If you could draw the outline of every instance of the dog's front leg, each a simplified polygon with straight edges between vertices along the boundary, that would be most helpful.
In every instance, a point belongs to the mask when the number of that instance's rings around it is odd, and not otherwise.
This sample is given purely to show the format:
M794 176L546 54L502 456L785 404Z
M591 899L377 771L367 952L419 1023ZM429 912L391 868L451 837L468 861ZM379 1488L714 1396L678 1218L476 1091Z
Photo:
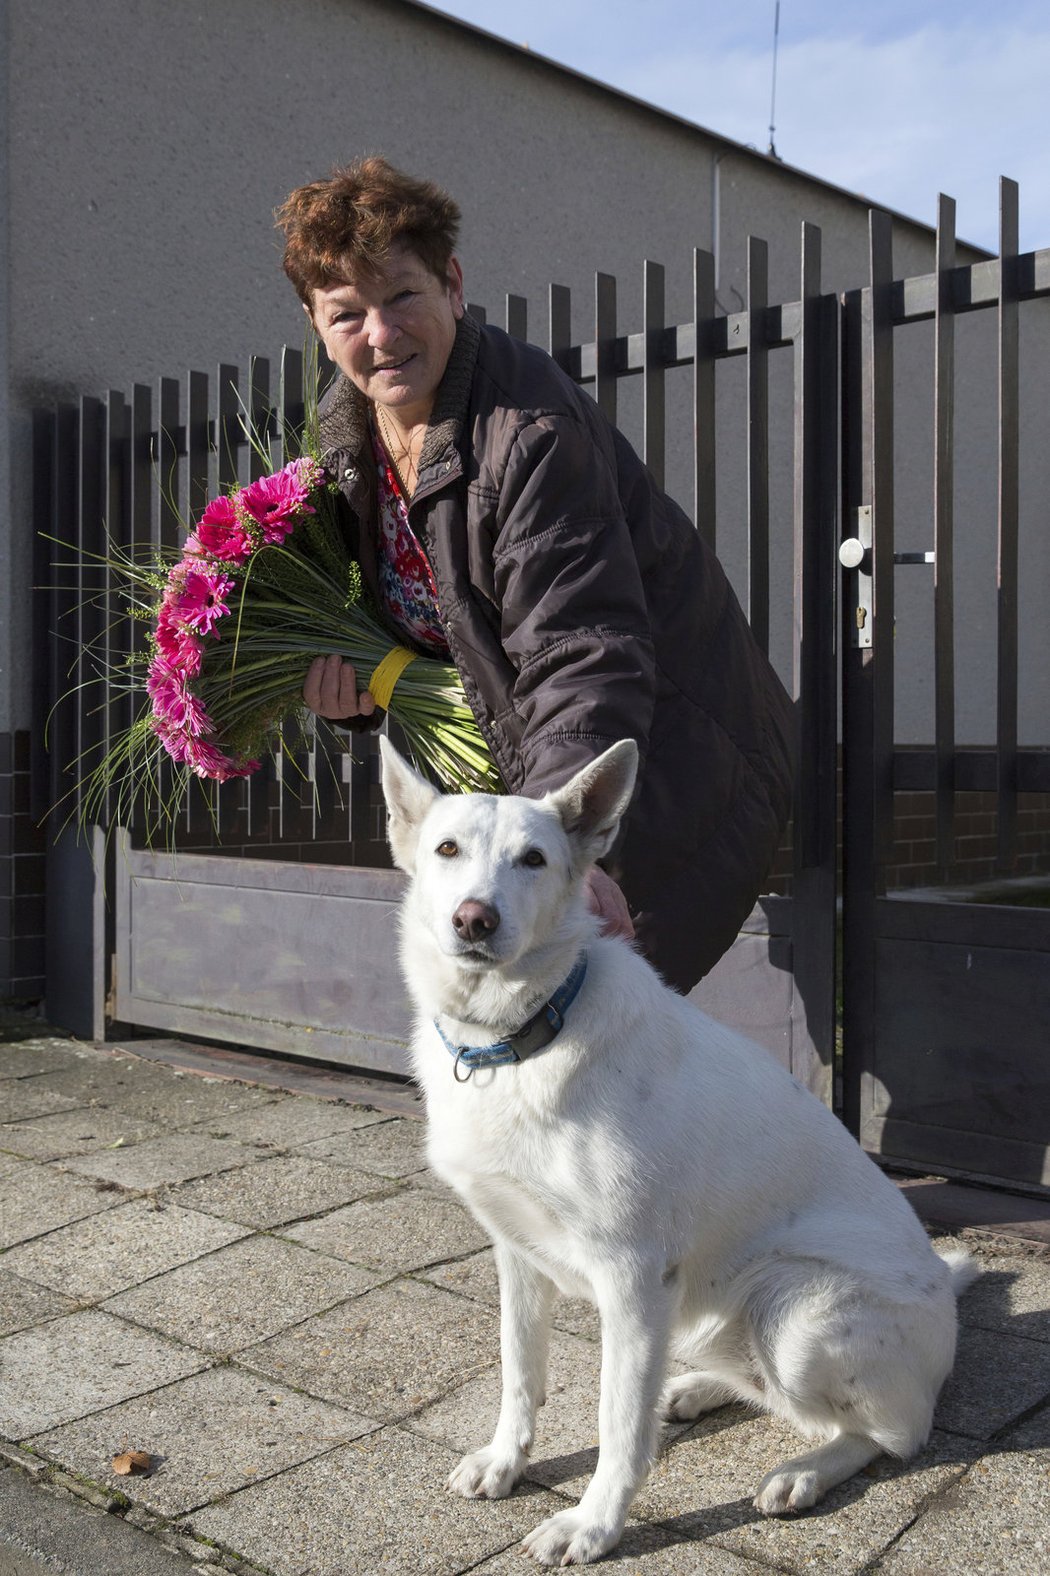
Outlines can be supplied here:
M449 1488L467 1497L497 1498L507 1496L524 1470L533 1438L537 1408L544 1402L553 1283L507 1243L497 1241L495 1252L500 1283L502 1395L499 1417L491 1444L464 1456L449 1478Z
M596 1471L578 1506L549 1518L524 1539L523 1548L543 1565L585 1564L599 1558L619 1542L631 1502L646 1477L655 1453L658 1402L664 1378L674 1293L673 1283L663 1276L664 1265L640 1264L611 1268L605 1276L594 1280L602 1326L602 1361L599 1418L599 1456Z

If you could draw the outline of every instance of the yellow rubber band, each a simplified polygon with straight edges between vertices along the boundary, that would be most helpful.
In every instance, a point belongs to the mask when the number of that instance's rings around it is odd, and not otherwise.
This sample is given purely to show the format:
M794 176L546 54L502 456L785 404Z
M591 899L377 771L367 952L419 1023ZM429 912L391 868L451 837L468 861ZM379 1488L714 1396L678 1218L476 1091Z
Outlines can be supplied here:
M404 670L415 658L416 654L404 647L394 646L376 667L367 686L377 705L384 710L388 709L395 685Z

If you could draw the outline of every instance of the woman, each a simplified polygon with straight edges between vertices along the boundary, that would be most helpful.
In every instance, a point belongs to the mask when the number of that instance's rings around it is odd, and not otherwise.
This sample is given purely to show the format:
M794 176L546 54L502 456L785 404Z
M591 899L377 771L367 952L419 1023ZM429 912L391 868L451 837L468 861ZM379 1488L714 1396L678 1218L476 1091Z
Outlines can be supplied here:
M342 374L322 404L322 457L340 480L365 581L400 642L451 659L509 790L541 796L621 737L635 737L643 759L640 784L610 870L591 872L590 901L607 928L631 935L669 983L687 992L730 946L774 858L790 806L791 704L754 640L723 572L682 511L660 490L624 438L546 354L465 316L461 267L454 253L460 211L446 193L371 157L292 193L277 215L286 238L284 266L328 354ZM319 656L309 669L303 699L319 715L357 727L372 725L376 706L348 663Z

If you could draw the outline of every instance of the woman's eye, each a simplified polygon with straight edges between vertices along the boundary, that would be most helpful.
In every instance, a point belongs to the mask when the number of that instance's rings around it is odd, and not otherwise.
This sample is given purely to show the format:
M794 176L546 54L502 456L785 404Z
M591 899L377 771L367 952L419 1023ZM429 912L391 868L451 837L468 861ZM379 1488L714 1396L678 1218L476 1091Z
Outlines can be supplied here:
M545 857L541 851L537 849L530 849L524 854L522 863L531 868L538 868L543 867L546 863Z
M438 855L444 858L453 858L457 856L459 851L457 843L452 840L444 840L438 846L436 851Z

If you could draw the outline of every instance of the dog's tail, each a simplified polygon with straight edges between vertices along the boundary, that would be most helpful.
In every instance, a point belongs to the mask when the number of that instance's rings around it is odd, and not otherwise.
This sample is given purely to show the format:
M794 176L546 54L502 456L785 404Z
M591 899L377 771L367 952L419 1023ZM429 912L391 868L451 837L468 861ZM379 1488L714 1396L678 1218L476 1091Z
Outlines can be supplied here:
M953 1290L957 1298L982 1272L981 1267L962 1249L949 1249L937 1254L950 1270Z

